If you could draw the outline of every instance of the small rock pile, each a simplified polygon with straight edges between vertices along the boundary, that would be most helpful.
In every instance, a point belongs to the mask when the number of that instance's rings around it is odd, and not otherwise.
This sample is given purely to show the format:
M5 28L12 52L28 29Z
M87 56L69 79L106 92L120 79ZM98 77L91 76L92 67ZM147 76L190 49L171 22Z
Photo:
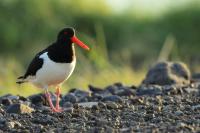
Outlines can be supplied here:
M84 91L79 89L71 89L68 93L61 96L61 101L60 103L64 110L62 113L54 113L49 110L48 102L46 100L44 94L37 94L27 97L9 95L1 96L0 99L0 132L32 132L36 133L43 132L54 132L58 133L69 132L87 132L91 133L102 132L110 132L108 133L117 132L123 133L134 132L200 132L200 82L188 83L186 84L182 82L177 84L173 82L173 84L152 84L149 79L145 79L145 82L139 86L127 86L120 83L115 83L104 88L100 88L89 85L88 91ZM55 103L55 97L52 93L53 102ZM176 74L179 72L173 72L173 74L183 75L185 74ZM180 78L186 77L184 80L188 79L188 75ZM149 73L147 78L151 77ZM168 82L162 82L163 83L170 83ZM173 79L177 79L177 77Z
M151 84L164 85L181 84L189 84L191 80L191 74L189 69L186 64L185 64L181 62L162 62L158 63L150 69L144 81L142 82L145 84Z

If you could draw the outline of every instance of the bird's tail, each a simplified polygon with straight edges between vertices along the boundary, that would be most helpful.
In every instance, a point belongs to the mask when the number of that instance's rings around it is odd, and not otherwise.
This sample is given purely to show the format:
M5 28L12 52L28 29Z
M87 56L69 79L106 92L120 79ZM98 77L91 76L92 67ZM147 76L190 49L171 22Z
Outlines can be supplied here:
M16 82L17 84L21 84L27 82L27 81L24 76L19 76L21 77L18 77Z

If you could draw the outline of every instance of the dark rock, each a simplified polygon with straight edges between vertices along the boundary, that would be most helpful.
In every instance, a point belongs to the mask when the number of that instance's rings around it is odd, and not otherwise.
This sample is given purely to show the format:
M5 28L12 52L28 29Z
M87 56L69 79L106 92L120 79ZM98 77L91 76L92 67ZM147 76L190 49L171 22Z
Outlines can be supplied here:
M192 81L195 82L200 82L200 73L196 73L192 75Z
M108 86L104 89L107 91L108 91L113 95L126 96L135 95L135 93L134 89L133 89L130 87L126 87L124 86L120 83L115 83L114 85Z
M80 98L83 97L89 96L89 92L84 91L76 89L76 90L73 91L73 93L75 96Z
M73 107L73 104L70 102L65 102L61 105L65 108L69 108Z
M46 100L44 94L37 94L35 95L29 96L28 99L30 99L31 103L34 104L40 104L44 105L46 102Z
M105 102L109 101L116 102L122 102L124 100L122 98L116 95L111 95L113 96L108 96L104 97L101 101Z
M162 95L162 87L160 86L156 86L158 85L154 86L156 85L152 86L142 86L137 89L136 94L137 95L141 96L142 95Z
M4 99L17 100L19 99L19 96L15 96L10 94L6 94L8 95L5 95L1 97L0 98L0 99Z
M0 124L5 124L6 120L5 118L0 118Z
M88 92L76 89L77 90L73 90L75 91L71 94L75 94L73 95L76 96L77 100L77 102L88 102L87 96L88 98L90 95L90 93Z
M134 97L135 93L135 90L132 89L128 87L119 87L118 90L115 91L115 95L122 96L129 96L133 95Z
M107 102L106 105L108 109L118 109L119 108L117 104L113 102Z
M113 84L115 85L113 86L122 87L123 87L123 84L119 82L117 82Z
M103 91L103 89L96 87L95 87L91 85L88 86L90 91L94 93L98 93L102 91Z
M115 91L118 90L118 87L114 85L109 85L111 86L108 86L104 89L107 90L112 94L115 94Z
M78 106L81 106L85 108L87 107L88 108L92 108L92 106L97 105L98 105L98 102L87 102L83 103L78 103Z
M115 133L116 132L114 128L111 127L106 125L105 127L104 125L105 131L107 133Z
M112 96L112 94L107 90L102 90L102 91L97 93L93 93L91 94L93 98L96 98L98 100L104 99L103 98L108 96Z
M31 113L35 110L34 109L26 105L22 104L12 104L14 105L10 105L7 109L6 112L9 113L15 113L20 114Z
M74 93L70 93L66 95L65 95L62 100L61 103L67 102L76 103L78 100L76 96L75 97Z
M64 112L68 112L68 113L72 114L74 110L72 107L68 107L70 108L66 108L65 107Z
M198 111L199 110L200 112L200 104L197 105L193 106L192 105L192 110Z
M130 88L135 90L136 89L138 88L134 85L133 85L131 86L130 87Z
M176 86L172 85L167 85L162 87L163 89L163 93L166 94L170 94L168 95L173 94L177 94L178 92L178 88L177 90Z
M76 103L74 104L73 105L74 110L75 109L79 109L79 105L80 104Z
M179 110L175 112L175 115L180 116L184 114L182 111Z
M3 106L8 106L12 104L13 103L11 99L5 98L4 97L1 101L1 104L5 105Z
M22 96L18 96L20 101L27 101L28 99L26 97Z
M96 126L99 127L101 127L108 124L108 121L106 119L100 118L98 119L96 119L95 123L96 121Z
M91 109L94 110L99 110L101 108L97 105L93 105Z
M78 90L75 88L71 89L70 89L68 93L74 93L74 91Z
M98 106L102 109L106 108L106 104L102 102L100 102L99 101Z
M160 62L162 63L158 63L150 69L146 76L145 81L144 79L143 84L151 84L164 85L181 84L189 84L191 76L190 75L190 71L184 63L180 63L166 62Z
M47 125L51 124L50 125L54 123L54 122L58 122L58 119L49 115L43 115L45 116L38 117L33 119L33 122L37 124Z
M82 97L78 98L78 102L88 102L88 96L84 97Z

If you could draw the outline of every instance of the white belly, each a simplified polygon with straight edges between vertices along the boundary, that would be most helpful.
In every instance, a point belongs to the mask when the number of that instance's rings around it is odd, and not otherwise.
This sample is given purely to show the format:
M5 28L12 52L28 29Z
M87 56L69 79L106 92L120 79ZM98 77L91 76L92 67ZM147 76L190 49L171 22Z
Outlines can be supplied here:
M32 81L33 84L38 87L43 88L51 86L55 86L60 84L65 80L69 78L73 71L75 67L76 61L75 59L72 63L56 63L52 61L48 58L47 53L45 53L41 55L40 58L42 58L44 61L42 68L38 70L37 74L36 72L35 80Z

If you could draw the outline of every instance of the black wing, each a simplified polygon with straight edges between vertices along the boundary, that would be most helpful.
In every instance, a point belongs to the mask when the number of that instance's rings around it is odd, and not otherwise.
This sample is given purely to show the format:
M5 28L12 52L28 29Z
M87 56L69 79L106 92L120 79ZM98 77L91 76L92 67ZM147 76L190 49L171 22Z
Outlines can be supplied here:
M43 63L43 59L40 58L40 54L41 55L49 50L50 46L51 48L53 44L51 45L37 54L29 65L27 70L24 76L17 77L19 78L17 79L25 79L29 76L32 76L36 75L37 70L38 70L42 67Z
M32 61L29 65L27 70L24 76L18 77L21 78L25 79L29 76L33 76L36 75L37 70L38 70L42 67L43 63L43 59L39 58L41 54L42 54L47 50L43 50L45 51L42 51L36 55Z
M29 66L24 76L25 79L27 76L34 76L36 74L37 70L38 70L42 67L43 63L43 59L39 58L39 56L36 56L32 61Z

